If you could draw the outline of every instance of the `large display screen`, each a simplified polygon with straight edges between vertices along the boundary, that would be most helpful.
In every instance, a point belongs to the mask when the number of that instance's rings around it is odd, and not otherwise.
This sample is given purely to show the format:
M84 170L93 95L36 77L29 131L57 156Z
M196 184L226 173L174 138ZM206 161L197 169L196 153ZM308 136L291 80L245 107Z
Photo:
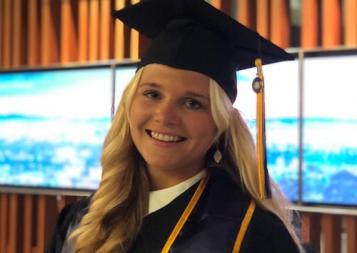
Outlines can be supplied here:
M299 113L299 84L298 80L299 68L298 60L294 61L284 62L264 66L263 71L265 79L265 91L266 123L267 156L268 170L274 181L278 183L285 194L291 201L298 201L298 183L299 143L298 127ZM256 75L256 68L237 72L238 86L238 95L234 105L241 113L246 120L253 136L256 136L255 120L256 116L256 95L252 88L252 82Z
M101 174L99 159L103 140L111 121L111 108L112 100L111 95L112 75L110 66L50 69L41 69L26 71L0 72L0 185L7 186L72 189L95 189L98 185Z
M333 56L323 55L310 57L306 56L304 62L304 86L303 151L303 201L308 203L350 205L357 205L357 94L357 80L352 76L356 72L357 60L357 52L353 55Z
M101 178L100 155L103 142L124 89L132 78L136 69L135 63L114 66L104 65L51 69L37 69L0 72L0 187L20 187L40 189L63 189L91 191L97 187ZM266 128L268 168L271 176L280 186L285 194L290 200L311 204L346 205L357 206L357 163L357 105L357 82L352 78L357 64L357 51L353 52L332 54L325 52L307 54L300 59L263 66L266 96ZM256 76L255 68L237 72L238 88L238 95L234 105L246 120L253 136L255 136L256 96L251 86L252 81ZM302 124L302 138L299 134L299 124ZM301 74L303 87L300 87L299 74ZM299 178L299 168L302 168L302 178ZM302 90L304 97L299 97ZM303 111L299 111L300 105Z

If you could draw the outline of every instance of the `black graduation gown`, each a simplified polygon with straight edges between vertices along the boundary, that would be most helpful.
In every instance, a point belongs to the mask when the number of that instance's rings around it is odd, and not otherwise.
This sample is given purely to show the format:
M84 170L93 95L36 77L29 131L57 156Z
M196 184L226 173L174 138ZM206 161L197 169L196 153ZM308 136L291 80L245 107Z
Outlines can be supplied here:
M209 181L204 192L173 245L170 252L175 253L231 253L243 218L245 214L251 199L248 195L243 192L239 186L231 180L229 176L223 171L213 170ZM273 214L257 206L241 247L240 253L299 253L298 249L282 222ZM198 184L196 184L178 197L168 205L150 214L144 218L143 225L129 252L130 253L159 253L164 245L172 230L192 196ZM78 219L78 210L82 210L85 205L80 203L73 205L60 216L60 221L55 236L54 240L50 246L48 253L55 253L59 252L65 238L67 223L70 215L73 219ZM65 222L61 225L61 220Z

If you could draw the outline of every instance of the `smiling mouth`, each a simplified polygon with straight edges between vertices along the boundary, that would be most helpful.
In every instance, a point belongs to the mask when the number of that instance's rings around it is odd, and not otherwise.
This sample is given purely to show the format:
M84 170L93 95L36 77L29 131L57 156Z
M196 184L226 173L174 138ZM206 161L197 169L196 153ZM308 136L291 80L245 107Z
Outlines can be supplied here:
M152 138L158 141L164 142L175 143L181 142L186 140L187 138L181 136L169 135L161 133L156 132L151 130L145 129L146 133Z

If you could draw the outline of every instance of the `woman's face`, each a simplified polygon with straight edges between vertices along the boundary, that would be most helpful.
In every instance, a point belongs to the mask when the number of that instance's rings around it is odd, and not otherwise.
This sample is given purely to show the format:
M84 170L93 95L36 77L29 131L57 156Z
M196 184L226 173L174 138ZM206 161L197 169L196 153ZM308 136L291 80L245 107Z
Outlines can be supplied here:
M170 186L180 182L194 175L203 169L205 154L213 143L216 132L216 128L211 113L209 91L209 78L202 74L191 71L181 70L158 64L150 64L145 67L137 90L132 102L129 114L131 136L136 147L146 162L153 184L153 188L161 188Z

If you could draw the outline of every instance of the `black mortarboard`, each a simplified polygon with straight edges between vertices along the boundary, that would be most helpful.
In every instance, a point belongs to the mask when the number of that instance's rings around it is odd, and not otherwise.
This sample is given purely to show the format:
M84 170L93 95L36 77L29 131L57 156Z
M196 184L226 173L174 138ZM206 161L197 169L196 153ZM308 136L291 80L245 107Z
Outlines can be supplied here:
M233 103L237 94L236 71L256 66L258 71L257 76L253 83L253 87L257 95L257 145L259 188L260 197L264 198L270 195L269 180L267 169L265 135L264 83L261 66L262 62L266 64L287 60L292 60L293 56L287 53L282 49L236 21L227 15L211 6L203 0L143 0L137 4L132 5L120 10L113 12L113 16L119 19L128 26L137 30L142 34L153 39L150 47L139 63L138 68L153 63L163 64L176 68L190 70L205 74L216 81L224 90Z
M202 73L212 78L222 87L233 103L237 95L236 70L254 67L255 58L261 58L264 64L293 59L291 55L262 37L257 33L249 29L227 15L202 0L143 0L139 3L114 12L113 16L121 20L128 26L137 30L153 40L150 47L139 63L139 68L151 63L158 63L177 68L191 70Z

